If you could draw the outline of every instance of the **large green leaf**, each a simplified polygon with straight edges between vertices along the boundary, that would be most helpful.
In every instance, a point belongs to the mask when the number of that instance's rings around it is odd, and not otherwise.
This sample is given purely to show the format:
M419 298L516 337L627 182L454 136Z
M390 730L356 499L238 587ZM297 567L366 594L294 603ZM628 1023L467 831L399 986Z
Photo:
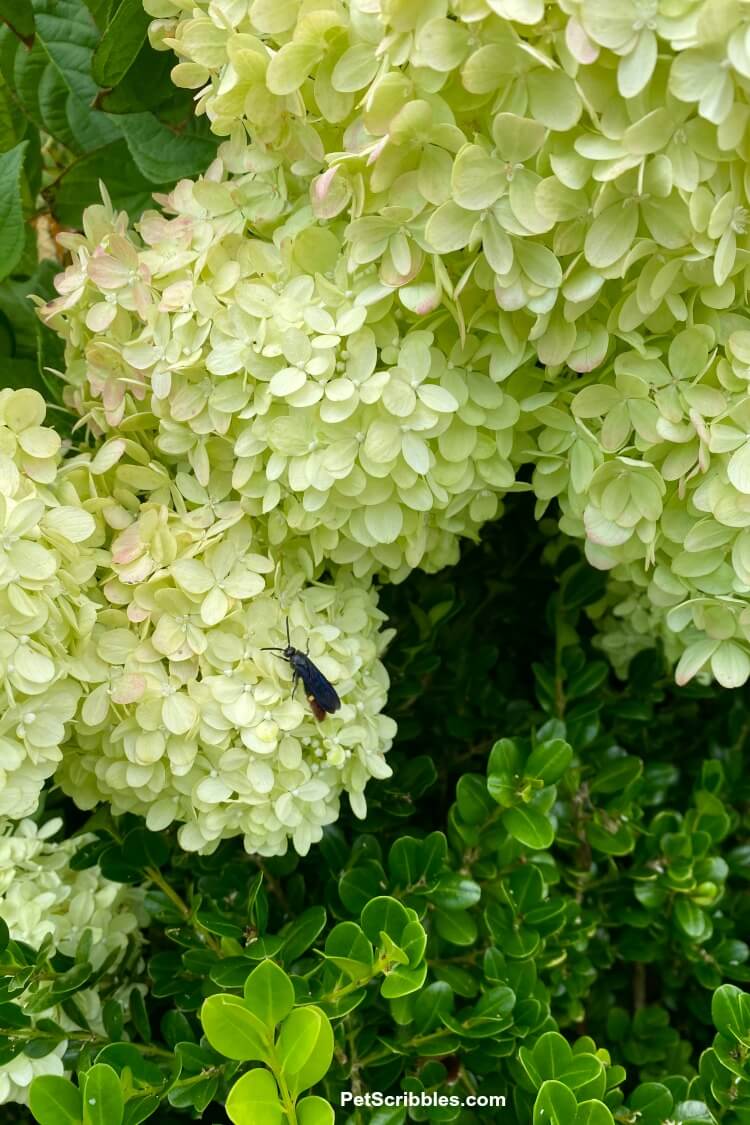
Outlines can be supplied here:
M138 172L130 159L125 142L118 141L83 157L72 164L48 190L47 195L54 214L61 224L79 229L83 209L91 204L101 200L101 183L106 183L109 194L115 207L125 210L135 218L150 204L154 186Z
M156 184L166 184L204 172L216 155L216 141L201 136L177 133L162 123L151 113L124 114L118 118L134 162L141 174L150 182Z
M86 104L90 104L96 94L97 88L91 74L91 58L98 41L98 33L90 12L80 0L32 0L33 4L38 38L48 56L57 69L69 89Z
M99 85L105 87L113 87L123 79L136 59L145 40L150 19L144 8L141 0L123 0L108 23L100 42L94 52L92 63L92 76Z
M34 35L34 15L31 0L0 0L0 22L5 22L21 40L30 43Z
M21 179L28 142L24 141L8 151L0 155L0 281L12 273L23 254L25 242L25 228L21 192Z

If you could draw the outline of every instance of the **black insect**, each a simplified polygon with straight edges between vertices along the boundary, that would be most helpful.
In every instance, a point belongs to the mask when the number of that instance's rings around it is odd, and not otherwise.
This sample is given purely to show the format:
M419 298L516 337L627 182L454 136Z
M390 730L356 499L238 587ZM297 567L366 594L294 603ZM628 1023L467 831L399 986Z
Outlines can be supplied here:
M293 678L292 693L294 694L298 681L302 681L308 701L314 716L319 721L323 720L327 714L336 712L341 706L341 701L334 687L307 655L291 645L288 618L286 622L287 647L271 646L266 647L261 651L272 651L279 654L279 658L290 664L293 670Z

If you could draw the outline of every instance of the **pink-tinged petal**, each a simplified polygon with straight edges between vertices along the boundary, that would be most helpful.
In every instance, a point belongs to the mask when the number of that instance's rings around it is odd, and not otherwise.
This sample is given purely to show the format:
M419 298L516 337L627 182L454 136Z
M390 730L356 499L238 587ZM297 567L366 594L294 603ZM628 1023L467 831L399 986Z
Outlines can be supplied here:
M127 612L127 616L130 621L135 624L139 624L148 619L149 615L148 611L132 602L128 607Z
M323 202L328 194L332 183L341 168L337 165L316 177L312 186L313 201Z
M112 290L120 288L128 284L131 277L131 271L129 267L98 248L89 260L87 270L89 278L98 286L103 289Z
M116 410L120 406L123 401L125 393L125 388L112 378L103 383L101 399L106 411Z
M147 579L156 567L154 562L150 555L144 555L143 557L128 565L118 569L118 576L123 583L129 585L136 585Z
M53 319L57 315L75 306L80 298L82 290L73 294L56 298L41 307L40 314L45 321Z
M139 674L124 674L113 687L111 699L114 703L121 704L126 704L135 702L142 698L146 687L146 680L144 676Z
M85 273L79 265L71 265L55 277L53 283L57 292L62 295L77 292L85 285L86 277Z
M112 558L114 563L118 565L130 563L139 557L144 549L144 545L140 537L140 529L138 524L134 523L114 539L112 546Z
M106 302L98 302L91 307L86 316L86 325L89 330L93 332L105 332L110 326L114 320L117 314L117 304Z
M369 166L375 163L389 142L390 137L387 133L377 142L369 156L367 162L368 166Z
M109 427L116 428L120 426L123 420L125 412L125 401L124 397L120 405L117 409L109 410L105 410L105 416Z
M574 58L581 64L591 64L597 60L599 53L599 47L591 41L581 24L574 18L570 18L566 26L565 37L567 46Z
M141 319L146 320L152 303L150 290L144 281L136 281L132 287L131 294L134 307Z
M114 257L131 271L138 269L138 252L130 239L120 234L113 234L109 240L109 249Z
M193 287L193 280L189 278L170 284L164 289L159 306L159 311L171 311L181 309L189 305L192 297Z
M348 185L344 182L335 183L340 166L334 166L314 179L310 189L311 201L315 215L319 218L332 218L341 212L346 205L350 197L350 191Z

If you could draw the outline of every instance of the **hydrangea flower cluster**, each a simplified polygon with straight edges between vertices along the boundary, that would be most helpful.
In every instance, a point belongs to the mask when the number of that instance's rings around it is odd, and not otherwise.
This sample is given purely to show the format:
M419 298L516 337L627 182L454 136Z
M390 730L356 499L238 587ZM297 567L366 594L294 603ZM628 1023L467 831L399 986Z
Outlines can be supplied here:
M540 512L553 497L561 500L563 530L586 539L589 558L629 584L645 611L627 621L669 633L668 650L680 649L679 681L708 671L729 687L750 675L750 625L744 539L746 288L750 204L746 182L746 128L750 112L750 12L744 4L610 0L500 0L430 5L375 3L270 4L265 0L146 0L153 45L177 52L174 81L196 91L196 107L223 138L222 161L242 194L243 214L268 237L310 210L337 240L351 278L370 270L397 305L429 320L437 308L447 317L439 347L471 330L492 379L509 390L508 376L535 361L545 368L545 387L515 397L520 415L507 439L511 471L530 460Z
M59 295L43 313L66 337L69 400L96 432L113 432L125 424L135 440L154 446L165 465L187 462L199 486L241 499L245 511L267 522L270 543L277 548L293 537L307 540L316 565L347 565L361 578L382 570L399 579L417 565L433 570L457 559L458 536L472 534L498 511L498 494L513 485L512 444L521 409L517 387L499 384L492 371L505 363L503 341L458 338L444 311L420 318L404 309L368 267L349 274L332 233L302 214L278 229L272 242L253 237L243 217L239 181L209 179L182 182L164 202L166 213L146 212L133 232L106 205L89 210L84 236L64 236L75 260L58 280Z
M723 686L738 687L750 677L750 428L746 390L750 363L750 318L738 312L717 313L669 338L652 338L639 349L623 349L593 378L577 380L558 392L554 415L536 437L539 453L533 484L543 503L557 494L562 508L561 529L585 540L587 557L596 567L611 570L617 584L611 593L622 630L608 631L607 648L623 653L640 637L636 647L660 633L677 661L677 680L683 684L706 668ZM624 580L632 593L622 595Z
M745 542L750 478L746 398L750 329L743 310L748 249L744 134L749 114L744 7L707 3L502 0L430 5L147 0L153 43L177 51L176 83L197 89L197 106L225 142L204 178L181 182L133 227L107 203L87 210L83 234L63 236L72 259L43 315L65 339L69 402L101 447L67 462L47 492L81 513L74 589L87 590L53 685L68 704L48 756L61 784L84 808L107 799L115 811L141 812L154 830L179 820L182 846L208 852L226 835L242 834L249 851L307 850L336 816L342 791L362 813L366 779L383 776L394 725L382 715L388 681L378 659L386 636L369 581L455 562L459 541L498 514L506 491L533 488L540 514L556 500L564 532L585 540L589 560L613 574L606 646L621 659L663 631L681 681L709 674L732 686L750 676L750 549ZM288 614L294 643L309 650L344 699L342 710L319 726L290 688L289 669L264 647L283 643Z
M136 442L120 437L60 462L60 437L43 427L44 403L34 391L0 392L0 500L4 519L0 682L7 699L0 721L2 779L0 803L4 816L23 817L35 810L43 783L53 775L82 808L108 799L116 812L143 812L152 828L182 820L181 841L187 849L212 850L223 836L243 834L249 851L283 854L291 837L302 853L338 815L340 795L346 790L356 813L365 815L364 789L369 778L390 776L384 758L396 726L380 713L387 696L387 675L378 658L389 638L373 591L345 574L333 585L305 584L315 569L304 544L291 541L283 562L271 557L265 524L252 518L219 477L203 489L186 460L171 474ZM343 707L319 729L301 693L292 698L288 666L260 648L284 642L287 615L298 647L307 647L342 697Z
M244 211L260 228L271 228L282 214L310 205L322 220L347 217L341 240L350 266L376 262L381 282L404 292L404 301L455 302L467 317L487 294L517 342L531 340L542 363L588 370L603 360L610 331L663 330L684 318L696 292L713 307L729 307L748 233L748 201L736 161L747 123L750 62L745 37L749 17L744 5L691 0L668 6L656 0L568 0L546 5L540 0L421 4L362 3L278 4L263 0L145 0L153 45L176 50L175 83L196 89L196 111L207 115L215 132L228 138L224 159L245 185ZM524 348L517 343L516 362L524 362Z
M95 837L83 835L73 839L53 840L63 823L55 818L40 827L30 820L0 822L0 916L8 927L12 940L38 948L48 940L50 957L57 952L73 957L84 933L89 930L92 938L89 960L96 970L113 953L118 954L109 972L115 972L117 964L132 940L137 939L140 926L144 923L143 890L105 880L95 866L77 872L69 867L72 856ZM41 1058L23 1053L0 1066L0 1103L13 1102L27 1103L30 1081L38 1074L64 1074L65 1040ZM102 1032L100 999L94 988L77 992L75 998L94 1030ZM67 1030L74 1026L59 1005L36 1014L36 1018L50 1018ZM28 990L20 1000L32 993Z
M81 697L81 687L68 673L69 654L93 629L97 611L90 594L99 557L92 544L96 526L93 516L83 509L60 471L61 438L52 430L43 426L46 405L36 390L0 390L0 685L3 697L0 713L0 814L23 818L36 808L40 789L61 762L61 748Z
M68 467L81 494L90 487L107 533L108 570L102 574L103 599L89 642L76 651L69 667L85 696L56 777L63 788L85 809L105 798L116 813L141 813L153 831L180 820L179 840L186 850L212 851L222 838L243 834L246 850L265 855L283 854L290 839L302 855L337 817L343 791L357 816L365 813L364 789L369 778L391 776L384 757L395 732L395 723L381 713L387 697L388 677L378 658L389 639L374 591L343 572L334 584L308 582L297 558L274 564L260 525L245 514L239 502L213 502L187 470L172 480L164 468L146 468L122 458L124 441L112 438L92 460L82 455ZM339 693L342 709L317 723L300 688L293 694L290 666L265 647L285 645L287 621L292 643L309 654ZM149 488L149 500L141 502L136 490Z

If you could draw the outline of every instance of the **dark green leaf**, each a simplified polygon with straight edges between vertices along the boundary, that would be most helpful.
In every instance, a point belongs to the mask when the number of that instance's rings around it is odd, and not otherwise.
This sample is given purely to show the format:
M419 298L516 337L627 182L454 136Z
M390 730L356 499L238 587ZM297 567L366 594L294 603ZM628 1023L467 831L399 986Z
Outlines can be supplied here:
M28 144L25 140L8 151L0 154L0 281L12 273L23 253L25 241L25 230L21 197L21 175Z
M118 119L134 162L141 175L151 184L171 184L182 178L193 176L205 171L216 155L216 146L213 141L204 137L178 134L163 124L151 113L122 114Z
M145 40L150 17L145 11L141 0L122 0L108 24L101 39L94 52L92 63L92 74L94 81L103 87L113 87L123 79L134 62Z

